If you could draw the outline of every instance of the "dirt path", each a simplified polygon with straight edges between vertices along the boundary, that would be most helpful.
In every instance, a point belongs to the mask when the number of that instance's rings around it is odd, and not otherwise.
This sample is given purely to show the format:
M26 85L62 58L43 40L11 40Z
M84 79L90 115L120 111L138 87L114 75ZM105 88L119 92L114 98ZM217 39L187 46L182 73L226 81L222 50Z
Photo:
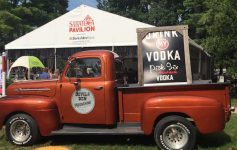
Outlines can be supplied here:
M69 148L62 146L48 146L46 147L42 147L34 149L35 150L69 150Z

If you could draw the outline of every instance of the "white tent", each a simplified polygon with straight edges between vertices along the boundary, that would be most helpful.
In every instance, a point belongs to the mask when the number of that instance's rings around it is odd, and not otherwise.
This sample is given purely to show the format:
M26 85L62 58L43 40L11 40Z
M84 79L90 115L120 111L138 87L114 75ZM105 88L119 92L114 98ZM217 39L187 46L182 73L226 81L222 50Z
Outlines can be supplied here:
M44 25L25 35L5 45L5 50L18 49L28 49L51 48L58 48L81 47L91 47L114 46L133 46L137 45L137 39L136 28L152 27L151 25L140 22L117 15L84 5L81 5L73 10Z

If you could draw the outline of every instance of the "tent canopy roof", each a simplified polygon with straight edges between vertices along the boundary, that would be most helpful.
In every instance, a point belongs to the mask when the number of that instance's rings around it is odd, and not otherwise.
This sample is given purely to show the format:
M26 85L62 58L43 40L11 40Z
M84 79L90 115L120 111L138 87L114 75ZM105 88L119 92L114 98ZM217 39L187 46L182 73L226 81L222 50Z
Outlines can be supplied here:
M12 49L28 49L51 48L55 48L78 47L89 47L112 46L124 46L137 45L137 37L136 28L154 27L154 26L140 22L117 15L84 5L80 5L80 6L65 14L40 27L25 35L5 45L5 49L11 50Z

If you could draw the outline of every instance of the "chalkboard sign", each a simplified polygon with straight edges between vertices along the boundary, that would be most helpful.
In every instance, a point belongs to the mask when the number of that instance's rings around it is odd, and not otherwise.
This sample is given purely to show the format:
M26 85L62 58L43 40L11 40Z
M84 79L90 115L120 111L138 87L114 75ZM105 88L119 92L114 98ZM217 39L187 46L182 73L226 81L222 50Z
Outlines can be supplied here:
M191 78L190 61L188 45L187 26L176 26L172 27L148 28L138 29L138 47L139 51L138 55L139 69L139 82L143 85L153 85L176 84L186 84L191 81L189 77ZM189 71L186 70L189 69Z

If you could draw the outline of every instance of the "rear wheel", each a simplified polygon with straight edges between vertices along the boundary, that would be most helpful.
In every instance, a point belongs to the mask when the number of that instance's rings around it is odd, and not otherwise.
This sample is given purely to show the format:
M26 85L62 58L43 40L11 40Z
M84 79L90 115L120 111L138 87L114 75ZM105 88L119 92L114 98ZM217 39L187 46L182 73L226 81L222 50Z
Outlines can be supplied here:
M167 150L178 150L180 149L185 150L189 150L194 149L196 142L196 130L192 123L186 119L182 117L178 116L169 116L164 118L157 123L155 127L154 134L155 141L159 148Z
M31 145L35 143L38 139L40 136L37 125L35 121L31 116L24 114L16 114L8 119L6 123L6 135L8 140L12 143L16 145L23 145L21 146L27 145Z

